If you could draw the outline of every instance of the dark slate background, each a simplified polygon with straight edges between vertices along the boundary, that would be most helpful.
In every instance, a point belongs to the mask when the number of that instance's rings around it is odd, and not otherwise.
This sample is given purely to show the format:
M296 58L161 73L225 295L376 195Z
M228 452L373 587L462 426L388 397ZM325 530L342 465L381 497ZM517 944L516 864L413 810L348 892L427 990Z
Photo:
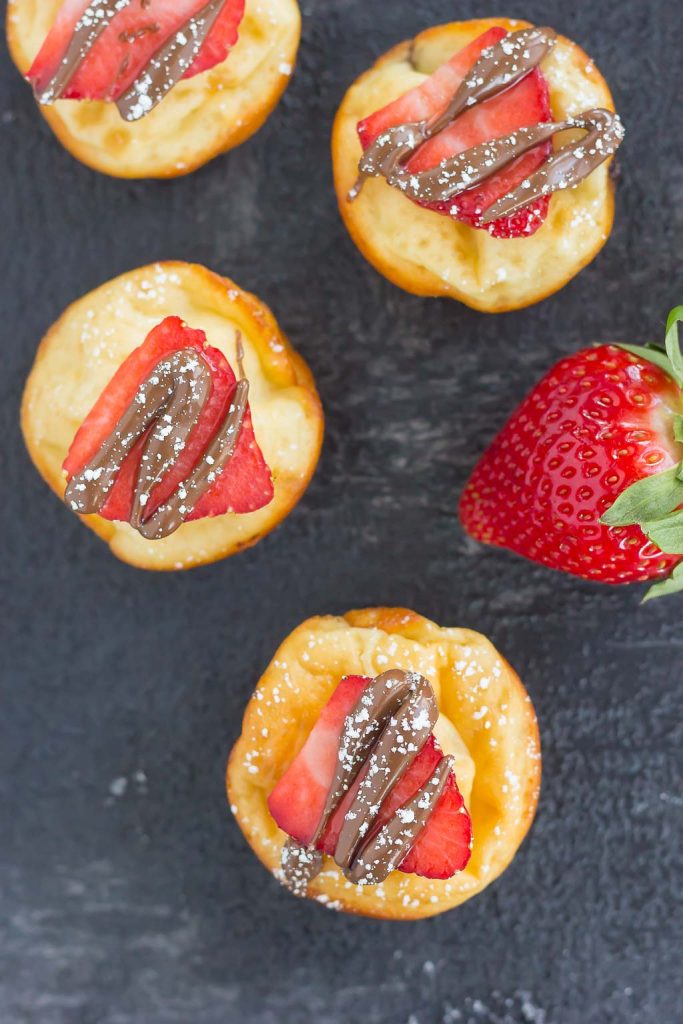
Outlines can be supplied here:
M681 906L682 830L680 675L682 597L639 607L640 589L600 589L467 542L455 517L456 498L475 459L516 402L556 358L590 341L658 339L669 307L682 300L683 184L680 101L680 6L665 0L599 0L576 4L530 0L511 11L574 36L594 57L610 83L629 131L622 153L616 229L604 254L558 295L527 311L491 318L449 301L416 299L395 289L363 262L340 223L332 190L328 146L331 119L347 85L390 45L438 21L491 13L480 1L305 0L300 65L283 103L256 139L190 177L170 183L113 181L80 166L52 138L5 52L0 70L0 263L4 339L0 378L4 693L0 721L0 887L0 1020L5 1024L584 1024L677 1024L683 1019ZM463 624L488 633L524 677L538 710L544 743L544 787L537 823L510 870L484 895L442 918L410 925L353 919L289 898L259 866L226 809L223 769L253 685L283 637L306 616L377 603L408 605L444 624ZM153 575L123 565L46 490L25 454L17 424L20 396L39 338L68 302L121 271L162 258L196 260L233 277L266 299L315 372L327 412L327 439L318 474L298 509L277 532L249 553L187 574Z

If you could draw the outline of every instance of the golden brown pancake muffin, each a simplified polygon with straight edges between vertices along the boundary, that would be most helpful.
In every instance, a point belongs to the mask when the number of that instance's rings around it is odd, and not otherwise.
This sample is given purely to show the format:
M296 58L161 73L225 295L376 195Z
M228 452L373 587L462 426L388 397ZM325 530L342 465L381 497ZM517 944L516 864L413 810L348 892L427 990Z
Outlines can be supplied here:
M332 144L336 193L343 220L361 252L387 278L405 290L422 296L448 296L484 312L503 312L534 304L562 287L595 257L610 235L614 210L613 185L606 160L576 186L550 195L548 214L526 237L501 237L417 204L381 176L367 178L355 200L348 199L358 177L362 150L358 128L368 141L375 136L369 129L378 117L380 127L409 118L377 114L407 92L421 86L457 54L499 29L514 34L529 27L527 22L496 18L450 23L427 30L393 48L351 86L343 100L335 121ZM614 110L610 91L594 63L575 42L557 35L552 49L539 62L552 119L558 123L596 107L608 113ZM496 130L497 115L476 123L477 113L463 108L463 129L451 149L460 151L480 140L489 122L492 126L488 138L498 138L505 130ZM546 144L549 149L585 138L583 132L563 132ZM519 120L523 125L548 120L548 113L522 109ZM452 87L440 85L440 104L453 95L459 79L453 72ZM402 106L408 113L425 109L434 99ZM422 151L438 155L433 138Z
M22 427L29 453L42 476L61 499L68 479L63 467L86 423L97 425L99 402L127 361L140 352L143 341L166 323L203 340L209 357L236 368L236 344L241 345L244 376L248 379L249 425L258 446L236 485L242 494L246 491L248 514L216 514L215 505L204 514L208 517L182 523L171 535L149 540L125 521L111 521L98 514L84 514L81 520L107 542L116 557L141 568L161 570L184 569L224 558L252 545L277 526L302 497L317 464L323 435L323 414L312 374L302 358L293 350L267 306L229 280L191 263L167 262L140 268L108 282L71 305L42 340L23 396ZM251 465L273 485L262 501L253 501L249 494Z
M451 803L453 827L465 832L465 815L471 819L471 849L457 864L467 866L449 878L422 877L406 868L432 871L451 840L443 826L436 845L419 838L402 870L392 870L380 884L356 884L327 854L316 877L310 879L304 894L331 908L383 918L414 919L441 913L475 896L503 872L517 851L533 819L540 787L541 759L537 722L530 699L517 675L486 638L466 629L444 628L404 608L376 608L350 612L342 617L315 617L301 624L282 644L257 685L244 717L242 732L230 756L227 778L230 805L251 847L267 869L283 882L283 851L289 838L273 818L286 819L294 835L298 818L305 818L329 772L329 745L337 742L343 686L364 685L360 677L385 679L392 672L414 673L429 683L437 706L430 751L449 757L461 805ZM418 710L411 721L422 717Z
M79 160L98 171L121 178L168 178L190 173L218 155L242 143L260 128L276 105L288 83L295 64L300 35L300 13L296 0L246 0L244 15L237 29L237 40L226 57L207 70L178 82L156 107L141 119L130 123L122 119L114 102L62 99L39 106L42 113L62 144ZM62 6L60 0L8 0L7 30L10 52L21 73L27 76ZM151 22L137 29L137 34L155 26L153 6L137 15ZM135 31L128 30L135 47L140 44Z

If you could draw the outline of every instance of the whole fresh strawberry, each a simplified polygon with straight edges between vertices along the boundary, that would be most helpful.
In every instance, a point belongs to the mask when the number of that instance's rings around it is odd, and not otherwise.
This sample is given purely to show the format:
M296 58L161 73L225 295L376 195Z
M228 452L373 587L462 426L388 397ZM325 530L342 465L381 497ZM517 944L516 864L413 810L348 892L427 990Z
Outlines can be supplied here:
M667 322L665 348L607 345L586 349L561 361L543 378L512 416L477 465L462 495L459 512L465 529L474 539L509 549L538 563L598 582L614 584L661 579L648 593L648 598L683 589L683 365L677 326L683 318L683 305L673 310Z

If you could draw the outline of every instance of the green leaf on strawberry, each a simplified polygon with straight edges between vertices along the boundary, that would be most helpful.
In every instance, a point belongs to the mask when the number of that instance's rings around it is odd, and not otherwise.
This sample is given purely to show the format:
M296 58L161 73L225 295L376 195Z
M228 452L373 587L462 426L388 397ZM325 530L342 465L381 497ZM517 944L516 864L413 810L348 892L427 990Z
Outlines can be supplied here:
M467 532L477 540L511 550L541 564L597 582L616 584L662 580L683 561L683 363L678 326L683 320L683 307L676 307L668 317L665 348L607 345L582 350L562 360L540 381L503 428L475 468L460 501L460 518ZM656 587L652 596L674 592L680 573L668 587Z
M637 346L625 344L618 344L618 347L648 360L670 375L682 389L683 387L683 355L681 351L678 324L683 321L683 305L674 308L668 316L667 321L664 348L657 344L649 343L644 346Z
M683 354L681 353L680 340L678 326L679 322L683 321L683 306L677 306L671 312L667 320L665 343L666 352L671 364L672 370L672 374L679 385L683 388Z
M671 363L664 349L657 345L651 343L641 346L622 343L616 343L617 347L641 358L646 360L661 369L671 377L676 380Z
M666 471L637 481L623 491L612 505L601 517L601 522L608 526L621 526L638 525L650 542L666 554L683 554L683 461ZM683 363L678 326L683 320L683 306L677 306L670 313L667 319L664 349L654 346L640 347L624 345L618 346L649 360L662 369L683 389ZM683 572L679 564L668 579L650 589L646 599L676 592L683 587ZM683 414L673 416L673 440L683 444Z
M669 595L683 591L683 563L680 563L673 571L669 577L659 582L654 584L649 588L644 597L642 603L645 603L653 599Z
M683 553L683 530L679 541L673 537L676 527L672 515L683 503L683 461L678 465L664 472L638 480L620 494L617 499L601 518L601 522L609 526L640 525L646 535L664 551L671 553ZM644 347L624 345L618 347L646 359L665 371L683 389L683 356L681 352L678 325L683 319L683 305L673 308L667 319L665 348L651 345ZM673 418L673 440L683 443L683 414L676 414ZM675 547L665 547L654 539L656 533Z
M646 523L672 512L683 503L683 481L679 477L681 466L676 466L665 472L641 479L622 492L614 503L601 518L602 523L611 527Z
M641 528L648 538L662 551L669 554L683 554L683 510L680 509L663 518L652 522L645 522L641 524Z

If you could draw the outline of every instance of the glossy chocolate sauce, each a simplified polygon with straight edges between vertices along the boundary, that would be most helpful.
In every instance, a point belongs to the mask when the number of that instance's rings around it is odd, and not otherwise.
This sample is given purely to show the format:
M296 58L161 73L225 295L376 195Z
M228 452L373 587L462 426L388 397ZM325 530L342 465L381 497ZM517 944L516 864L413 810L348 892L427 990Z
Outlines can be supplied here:
M120 11L129 6L132 0L92 0L77 23L63 58L53 76L46 84L36 91L36 100L43 105L54 103L61 97L92 48L114 18Z
M452 765L452 759L444 756L421 789L378 830L376 826L383 802L418 755L431 735L439 714L435 697L429 682L417 673L391 670L380 675L369 684L346 719L340 738L337 769L318 825L307 848L290 838L282 852L281 869L284 884L298 895L305 895L308 884L322 870L323 858L316 846L356 780L360 778L360 785L346 812L334 854L334 860L349 880L357 884L380 884L403 861L419 837L445 788Z
M542 196L577 185L615 152L625 135L618 115L602 109L591 110L562 122L543 123L518 129L508 136L482 143L443 161L435 167L419 172L407 171L405 165L422 144L449 125L465 110L512 86L537 66L556 44L556 34L550 28L530 28L513 33L486 49L462 82L448 106L432 120L395 126L382 133L364 152L359 163L359 178L349 194L350 201L356 198L368 177L379 176L418 203L446 202L463 192L480 184L522 155L562 131L580 128L588 133L584 139L567 145L551 155L540 168L510 193L502 197L486 210L482 219L484 225L517 211Z
M145 508L153 490L176 463L199 419L211 392L211 370L197 349L191 348L180 350L162 359L140 385L130 405L89 463L69 481L63 498L73 511L81 515L97 513L103 508L127 456L143 436L147 434L135 483L130 523L145 539L154 540L169 536L187 519L201 498L220 475L234 453L247 407L249 386L243 372L241 342L238 338L238 361L241 378L238 382L230 407L219 429L191 473L152 515L146 517Z
M153 56L147 66L129 88L116 102L119 111L124 120L137 122L161 102L172 88L180 81L194 62L225 4L225 0L211 0L205 6L167 41Z
M584 130L587 134L581 139L568 144L551 154L541 167L512 191L501 197L486 210L483 217L483 223L488 224L501 217L507 216L523 208L536 198L576 186L616 152L624 137L624 130L621 119L615 114L600 107L551 125L539 125L536 130L541 136L548 127L554 128L554 133L574 129ZM514 157L534 146L534 142L521 148L514 135L494 143L494 149L501 143L517 150ZM525 129L532 134L534 129Z
M139 120L152 110L182 78L195 60L227 0L210 0L197 14L191 18L163 43L137 78L116 102L122 117L129 122ZM97 41L119 12L138 0L92 0L77 23L64 56L51 80L36 90L36 98L40 104L50 104L60 99ZM152 22L142 22L138 30L126 37L130 42L143 33L159 31L159 26ZM147 5L144 0L139 0L143 16ZM125 60L119 75L126 73Z

